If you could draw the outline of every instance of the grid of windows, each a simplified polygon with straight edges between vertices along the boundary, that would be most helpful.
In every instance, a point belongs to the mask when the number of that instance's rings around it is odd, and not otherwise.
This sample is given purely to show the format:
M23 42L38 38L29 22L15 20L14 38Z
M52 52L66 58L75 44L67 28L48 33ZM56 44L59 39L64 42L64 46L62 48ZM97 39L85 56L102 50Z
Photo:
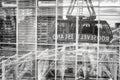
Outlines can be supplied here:
M109 80L107 79L120 80L120 42L119 37L120 11L120 0L62 0L4 0L0 2L2 4L0 8L0 80L29 80L27 79L34 80L83 80L81 79L90 80Z

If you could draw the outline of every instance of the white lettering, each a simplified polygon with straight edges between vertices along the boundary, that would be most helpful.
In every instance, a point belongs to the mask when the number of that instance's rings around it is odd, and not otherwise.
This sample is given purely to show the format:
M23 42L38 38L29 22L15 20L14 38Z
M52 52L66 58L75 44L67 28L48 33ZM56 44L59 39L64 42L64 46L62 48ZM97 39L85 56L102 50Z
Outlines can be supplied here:
M64 36L62 35L61 34L59 38L61 39L64 39Z
M90 40L91 35L86 35L86 39L89 40Z
M100 36L99 39L99 40L103 42L104 40L104 36Z
M73 39L73 34L71 34L68 36L70 37L68 38L73 40L74 38Z
M84 35L79 35L80 40L83 40L84 39Z
M94 40L94 36L92 35L90 39L90 40Z
M106 42L109 42L110 41L108 36L107 38L106 36Z
M94 39L92 39L96 41L97 40L97 36L95 35L93 35Z
M96 35L84 34L79 34L79 40L82 41L80 40L85 41L91 41L96 42L98 37ZM65 41L70 40L75 40L74 36L75 38L75 34L58 34L57 37L58 41L63 41L61 40ZM108 36L100 36L99 38L100 42L109 42L110 41ZM52 36L53 40L55 40L55 35Z
M55 36L54 33L52 37L53 39L54 40L55 40Z

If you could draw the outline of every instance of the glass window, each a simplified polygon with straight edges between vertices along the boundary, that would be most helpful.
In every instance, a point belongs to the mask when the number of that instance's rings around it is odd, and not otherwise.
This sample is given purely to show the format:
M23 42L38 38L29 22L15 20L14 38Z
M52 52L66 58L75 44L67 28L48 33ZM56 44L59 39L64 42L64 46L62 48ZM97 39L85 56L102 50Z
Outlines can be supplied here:
M98 30L97 25L95 22L90 22L92 23L83 23L82 26L82 33L85 34L90 34L97 35Z

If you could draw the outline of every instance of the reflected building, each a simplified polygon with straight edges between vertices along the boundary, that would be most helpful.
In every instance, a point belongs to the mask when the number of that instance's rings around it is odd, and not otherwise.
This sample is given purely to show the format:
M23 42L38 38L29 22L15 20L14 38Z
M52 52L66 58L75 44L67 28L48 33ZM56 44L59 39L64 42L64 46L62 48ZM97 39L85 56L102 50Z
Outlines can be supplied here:
M113 43L116 44L120 44L120 38L119 40L120 32L120 23L115 23L115 27L113 31L113 37L114 35Z
M116 28L112 30L110 25L111 23L107 20L113 19L111 20L115 20L120 17L117 14L120 10L118 6L103 6L108 2L114 2L111 4L116 4L114 0L106 1L108 0L103 0L99 2L99 0L86 0L82 2L83 0L2 0L5 6L0 7L0 37L0 80L85 80L83 79L90 80L108 80L110 77L114 80L120 80L120 45L118 44L118 40L111 42L117 35L119 39L119 30L120 23L116 23ZM88 11L84 10L89 8L95 9L96 15L89 16L85 17L83 13L89 14L89 9ZM117 12L112 12L116 15L114 15L108 11L112 11L111 8L115 10L117 8L119 9ZM76 13L79 6L79 11L77 12L83 11L79 17ZM88 6L87 7L86 2L92 3L91 1L93 1L93 4ZM81 4L77 5L76 1L80 1ZM69 17L67 13L67 10L71 13ZM55 36L55 32L57 33L57 42ZM58 1L57 4L59 5L56 5L56 1ZM106 16L109 19L105 19ZM58 11L56 12L56 7ZM58 17L56 21L56 16ZM55 30L57 26L57 31ZM70 11L69 6L71 9ZM73 10L73 15L72 13ZM56 24L57 21L57 25Z
M49 35L51 31L52 27L54 30L55 26L55 24L54 26L55 22L56 6L55 7L56 3L56 0L38 0L38 14L37 12L38 16L37 18L38 20L38 24L37 22L38 26L38 43L50 43L51 41ZM63 11L63 7L58 7L63 5L63 0L59 0L58 2L58 6L57 11L58 9L57 14L58 12L57 16L58 14L58 19L62 19Z

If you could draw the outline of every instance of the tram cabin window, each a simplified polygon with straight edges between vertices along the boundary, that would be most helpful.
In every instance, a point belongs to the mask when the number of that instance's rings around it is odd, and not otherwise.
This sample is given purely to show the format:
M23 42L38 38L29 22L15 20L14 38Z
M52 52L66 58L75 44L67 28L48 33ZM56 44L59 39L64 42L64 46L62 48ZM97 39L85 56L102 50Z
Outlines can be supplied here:
M68 23L70 24L69 27L69 33L76 33L76 24L73 22Z
M98 35L98 26L100 29L100 35L112 36L112 33L108 23L105 21L100 21L100 24L98 24L98 21L81 21L79 24L79 34L85 34ZM76 22L71 21L67 21L63 20L65 21L58 21L58 35L60 33L64 33L62 34L67 33L76 33Z
M82 34L90 34L97 35L98 31L97 24L93 23L84 23L80 26L82 26Z
M98 24L98 21L93 21L89 22L82 22L81 25L82 31L81 29L82 34L88 34L97 35L98 33L98 26L100 29L100 35L106 35L111 36L112 34L111 30L108 23L105 21L100 21L100 24Z
M69 23L65 22L60 21L59 23L58 21L58 33L67 33L67 30L68 24Z
M111 29L110 29L109 25L105 22L101 22L100 25L101 23L101 27L100 31L102 35L106 35L106 34L110 36L111 35L112 35Z
M63 25L60 21L58 24L58 33L63 33L64 25L64 23Z

